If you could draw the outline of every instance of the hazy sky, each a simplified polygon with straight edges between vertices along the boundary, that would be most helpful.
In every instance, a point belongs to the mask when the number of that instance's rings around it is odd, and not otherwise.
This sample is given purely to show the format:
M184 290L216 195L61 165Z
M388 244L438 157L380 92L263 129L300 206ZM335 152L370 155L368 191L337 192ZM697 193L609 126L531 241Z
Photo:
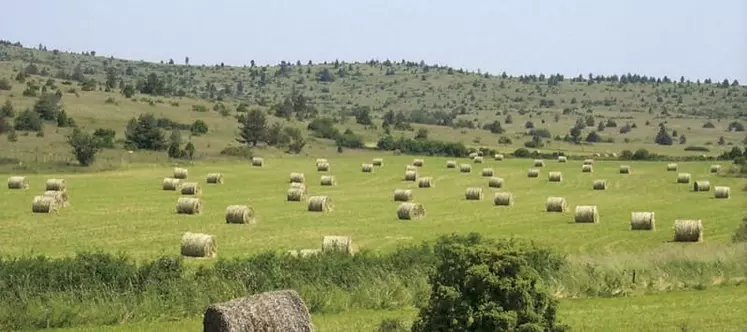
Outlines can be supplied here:
M5 0L1 6L0 39L19 40L26 45L42 44L63 50L95 50L101 55L156 61L172 59L181 64L188 55L192 63L247 65L252 58L260 64L275 64L281 61L365 61L373 58L398 60L405 59L498 73L505 71L511 74L560 73L570 76L590 73L636 73L677 78L683 75L689 78L737 79L747 85L747 0L483 0L381 0L377 1L335 0L200 1L152 0L109 1L105 0Z

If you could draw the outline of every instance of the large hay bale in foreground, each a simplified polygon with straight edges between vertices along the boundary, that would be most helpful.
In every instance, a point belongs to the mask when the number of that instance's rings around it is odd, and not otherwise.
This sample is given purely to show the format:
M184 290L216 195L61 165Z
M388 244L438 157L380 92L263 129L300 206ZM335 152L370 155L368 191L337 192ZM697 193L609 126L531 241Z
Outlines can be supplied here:
M465 199L468 200L482 200L483 198L483 192L482 188L476 187L471 187L466 189L465 195Z
M199 257L212 258L216 256L217 252L215 238L213 235L198 233L185 232L182 237L181 242L181 248L180 252L182 256L191 257Z
M410 202L406 202L400 204L397 209L397 213L398 219L403 220L415 220L420 219L424 217L426 213L426 211L423 205L419 203Z
M548 178L549 182L562 182L562 172L559 172L555 171L553 172L549 172L548 174Z
M313 196L308 198L308 211L315 212L326 212L333 211L334 207L332 201L329 197L325 196Z
M417 172L413 170L409 170L405 172L404 181L406 181L415 182L417 179Z
M371 164L362 164L361 168L362 172L367 173L372 173L374 168L375 167Z
M592 173L593 171L593 166L591 165L582 165L582 172L585 173Z
M557 159L559 163L566 163L567 161L567 157L565 156L558 156L558 159Z
M691 177L690 173L679 173L677 177L677 183L683 184L687 184L690 182L691 178Z
M607 186L607 180L594 180L593 183L592 188L593 186L593 190L606 190Z
M677 171L678 169L678 164L674 163L670 163L668 164L667 165L667 171Z
M206 178L206 183L211 184L223 184L224 182L222 173L209 173Z
M39 196L35 196L32 201L32 213L44 213L57 212L58 207L56 198L51 197Z
M631 230L655 230L655 212L631 212Z
M418 179L418 187L421 188L430 188L435 187L435 183L432 177L425 177Z
M730 196L730 187L724 186L716 186L714 189L714 197L718 199L728 199Z
M183 183L181 187L181 194L184 195L197 195L201 193L201 188L200 188L198 183L194 182L186 182L188 183Z
M246 205L230 205L226 208L225 217L226 223L235 224L255 224L256 222L255 212L253 208Z
M394 201L403 202L408 202L412 201L412 192L411 190L403 189L396 189L394 192Z
M495 154L494 156L494 160L499 161L503 161L504 159L504 155L502 154Z
M699 192L704 191L710 191L710 186L711 188L710 182L706 180L698 180L693 182L693 191Z
M567 209L567 202L565 198L561 197L548 197L546 201L546 211L549 212L565 212Z
M597 206L576 206L575 215L574 219L576 223L599 223L599 215L598 211Z
M376 167L380 167L384 165L384 162L382 158L374 158L372 161L372 165Z
M497 206L510 206L514 204L514 201L512 193L508 192L496 192L494 198L494 205Z
M185 168L180 168L176 167L178 168L174 168L173 173L173 178L180 179L187 179L188 175L188 170Z
M586 159L583 161L583 165L592 165L594 164L594 160L592 159Z
M674 231L674 241L679 242L699 242L703 240L703 228L701 220L675 220Z
M64 179L48 179L45 184L45 190L48 191L60 191L65 190L67 189L66 182Z
M422 159L414 159L412 165L418 167L423 167L424 165L424 160Z
M305 183L305 177L303 173L296 172L292 172L289 176L289 182L292 183Z
M619 173L622 174L630 174L631 172L631 167L628 165L621 165L619 168Z
M323 175L322 177L321 175L320 184L323 186L332 186L336 185L336 181L334 176L330 175Z
M452 160L448 160L446 163L446 167L447 169L451 169L456 168L457 164L456 161Z
M718 173L720 171L721 167L721 165L715 164L710 166L710 172L713 173Z
M46 191L41 195L45 197L50 197L54 199L58 207L66 207L68 204L68 195L67 190L62 190L64 191Z
M348 236L324 236L322 246L322 252L339 252L344 253L350 255L354 254L352 238Z
M323 163L319 163L315 166L317 166L317 171L322 172L328 172L330 169L330 164L326 162L321 162Z
M27 178L23 176L12 176L8 178L8 189L27 189L29 188L29 184Z
M163 190L172 191L176 191L179 187L181 183L181 180L173 178L164 178L163 182L162 187Z
M477 156L472 159L473 161L473 163L483 163L483 157L481 156Z
M203 332L310 332L314 331L309 312L306 305L295 290L282 290L257 294L246 298L235 299L227 302L209 305L203 316Z
M537 169L529 169L527 173L528 178L538 178L539 174L539 170Z
M287 201L296 201L300 202L306 198L306 192L305 187L303 188L289 188L287 192Z
M176 214L200 214L202 210L202 203L199 198L191 197L181 197L177 199L176 210Z
M460 164L460 166L459 168L461 173L470 173L472 169L471 165L467 164Z
M544 167L545 165L544 161L538 159L533 161L533 166L536 167Z
M252 160L252 166L257 167L263 167L264 163L264 159L259 157L253 157Z
M491 177L489 180L488 184L489 188L503 188L504 184L504 179L499 177Z
M481 173L482 176L485 177L492 177L494 174L494 170L491 168L484 168Z

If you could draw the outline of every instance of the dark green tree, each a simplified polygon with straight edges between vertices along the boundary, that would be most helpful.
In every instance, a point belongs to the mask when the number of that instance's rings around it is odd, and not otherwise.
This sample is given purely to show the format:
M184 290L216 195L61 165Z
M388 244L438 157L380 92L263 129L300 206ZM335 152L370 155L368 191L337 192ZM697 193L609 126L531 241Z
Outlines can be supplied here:
M101 146L99 141L94 135L84 132L78 128L74 128L72 133L67 137L67 141L72 150L71 151L82 167L83 166L89 166L93 164L97 153L101 151Z
M190 140L185 146L184 150L182 152L183 156L191 160L192 158L193 160L194 156L196 150L194 145Z
M60 106L59 103L60 99L57 95L48 93L43 93L37 100L34 105L33 109L39 116L42 120L49 121L55 121L60 110Z
M254 109L246 114L238 115L239 129L238 137L236 138L237 142L244 144L251 144L252 146L256 146L258 142L262 141L265 137L267 126L266 116L262 111Z
M181 138L181 134L178 129L174 129L171 133L169 138L169 142L167 150L167 154L169 158L182 158L181 143L182 139Z
M27 109L19 114L16 118L14 122L14 129L17 131L38 131L42 130L43 125L38 113L32 111Z
M158 123L153 114L149 113L139 115L138 118L133 118L129 121L125 131L125 138L126 146L137 149L152 150L162 150L166 148L166 143L164 135L160 128L158 127Z
M7 99L1 108L0 106L0 117L13 117L15 116L15 112L14 107L9 98L8 101Z
M665 126L661 125L657 134L655 138L655 143L661 145L671 145L673 144L673 140L671 136L668 133Z

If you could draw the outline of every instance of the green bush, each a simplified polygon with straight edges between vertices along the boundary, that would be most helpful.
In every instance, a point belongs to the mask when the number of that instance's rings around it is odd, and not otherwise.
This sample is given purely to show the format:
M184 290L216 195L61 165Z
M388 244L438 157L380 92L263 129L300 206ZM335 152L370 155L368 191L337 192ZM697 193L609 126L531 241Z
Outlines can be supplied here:
M706 147L698 146L688 146L683 149L686 151L693 151L704 152L708 152L711 150Z

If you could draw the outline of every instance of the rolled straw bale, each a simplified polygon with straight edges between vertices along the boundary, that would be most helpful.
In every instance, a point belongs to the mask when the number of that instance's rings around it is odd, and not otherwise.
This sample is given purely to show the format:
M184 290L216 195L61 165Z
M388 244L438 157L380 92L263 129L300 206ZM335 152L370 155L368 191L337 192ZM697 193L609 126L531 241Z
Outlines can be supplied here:
M412 192L411 190L403 189L396 189L394 192L394 201L404 202L408 202L412 201Z
M185 182L181 187L181 194L184 195L197 195L201 193L201 188L200 188L198 183L194 182Z
M457 167L456 161L452 160L448 160L446 163L446 168L450 169L455 168Z
M421 188L431 188L436 186L432 177L423 177L419 179L418 180L418 187Z
M352 238L348 236L324 236L322 246L322 252L340 252L351 255L354 254L353 249L353 245Z
M315 166L317 167L317 171L322 172L328 172L330 168L330 164L326 162L321 162L323 163L319 163Z
M287 192L287 201L301 201L305 199L306 197L306 192L305 188L289 188Z
M170 191L174 191L178 189L181 184L181 180L173 178L164 178L162 188L164 190Z
M698 180L693 182L693 191L710 191L710 186L711 188L710 182L706 180Z
M290 250L286 252L288 254L295 257L307 257L322 253L322 249L302 249L300 250Z
M557 159L559 163L566 163L567 161L567 157L565 156L558 156L558 159Z
M567 209L567 202L565 198L561 197L548 197L546 203L546 211L549 212L565 212Z
M223 177L222 173L210 173L207 175L206 182L206 183L211 184L223 184Z
M576 206L575 213L575 217L574 219L576 223L599 223L599 215L598 211L597 206L593 206Z
M471 187L466 189L465 194L465 199L468 200L482 200L483 198L483 192L482 188L476 187Z
M328 163L328 160L324 158L317 158L315 162L315 163L318 167L318 165L324 163Z
M470 173L472 168L471 165L467 164L460 164L460 172L463 173Z
M703 240L703 228L701 220L675 220L674 231L674 241L679 242L699 242Z
M413 182L417 180L417 176L418 176L417 172L412 170L409 170L405 172L404 180Z
M514 201L512 193L508 192L496 192L494 198L494 205L497 206L510 206L514 204Z
M315 212L326 212L333 211L334 207L332 201L329 197L325 196L311 196L308 200L308 211Z
M485 177L492 177L494 174L494 170L491 168L484 168L481 173L482 176Z
M292 172L289 176L289 182L292 183L305 183L305 177L303 173L296 172Z
M678 164L674 163L670 163L668 164L667 165L667 171L677 171L678 169Z
M724 186L715 186L714 189L714 197L718 199L728 199L730 196L730 187Z
M535 167L544 167L545 165L543 160L542 160L536 159L538 160L534 160L533 165Z
M259 157L253 157L252 160L252 166L257 167L263 167L264 163L264 159Z
M370 173L373 172L374 166L371 164L362 164L361 168L362 172L366 173Z
M374 158L372 161L372 165L376 167L380 167L383 166L384 162L382 158Z
M473 159L473 163L483 163L483 157L479 156L478 156L474 158Z
M655 212L631 212L631 230L655 230Z
M67 190L63 190L65 191L45 191L41 196L54 198L56 203L59 207L66 207L68 204L68 195Z
M583 161L583 165L592 165L594 164L594 160L592 159L586 159Z
M691 178L691 177L690 173L679 173L677 177L677 183L683 184L687 184L690 182Z
M57 201L55 198L51 197L39 196L35 196L32 201L32 213L45 213L56 212L58 208Z
M213 235L199 233L185 232L182 237L181 244L181 255L189 257L199 257L212 258L216 256L217 252L215 238Z
M721 167L720 165L716 164L710 166L710 172L713 173L718 173L720 171Z
M66 181L63 179L48 179L45 185L46 191L61 191L66 189Z
M307 188L305 184L303 183L299 183L293 182L295 183L290 183L290 184L289 188L294 189L299 189L303 191L303 193L307 193Z
M607 180L594 180L593 183L592 188L593 186L593 190L606 190L607 186Z
M562 172L558 172L557 171L553 172L549 172L548 174L548 178L549 182L562 182Z
M593 166L591 165L582 165L582 172L585 173L592 173L593 171Z
M415 166L411 165L406 165L406 171L416 171L419 169Z
M176 212L179 214L200 214L202 209L202 203L199 198L191 197L181 197L177 199Z
M631 167L628 165L621 165L619 168L619 173L622 174L630 174L631 172Z
M332 186L336 185L336 180L334 176L328 175L323 175L322 177L321 175L320 184L323 186Z
M404 202L399 205L397 209L397 213L398 219L403 220L416 220L425 217L426 211L423 205L419 203L409 202Z
M480 155L476 152L473 152L471 153L467 156L471 159L473 159L479 156Z
M8 189L27 189L29 188L29 184L27 178L23 176L11 176L8 180Z
M173 173L173 178L180 179L186 179L188 175L188 170L184 168L180 168L176 167L178 168L174 168Z
M530 178L537 178L539 175L539 170L537 169L529 169L527 173L527 176Z
M504 184L504 179L499 177L491 177L488 182L490 188L503 188Z
M203 316L203 332L257 332L261 331L268 332L312 332L314 329L307 306L297 292L293 290L280 290L253 295L249 297L235 299L227 302L214 304L208 306Z
M494 156L494 160L499 161L505 160L504 159L504 155L502 154L495 154Z
M414 159L412 165L418 167L423 167L424 165L424 160L422 159Z
M255 224L256 222L255 212L253 208L246 205L230 205L226 208L225 217L226 223L235 224Z

